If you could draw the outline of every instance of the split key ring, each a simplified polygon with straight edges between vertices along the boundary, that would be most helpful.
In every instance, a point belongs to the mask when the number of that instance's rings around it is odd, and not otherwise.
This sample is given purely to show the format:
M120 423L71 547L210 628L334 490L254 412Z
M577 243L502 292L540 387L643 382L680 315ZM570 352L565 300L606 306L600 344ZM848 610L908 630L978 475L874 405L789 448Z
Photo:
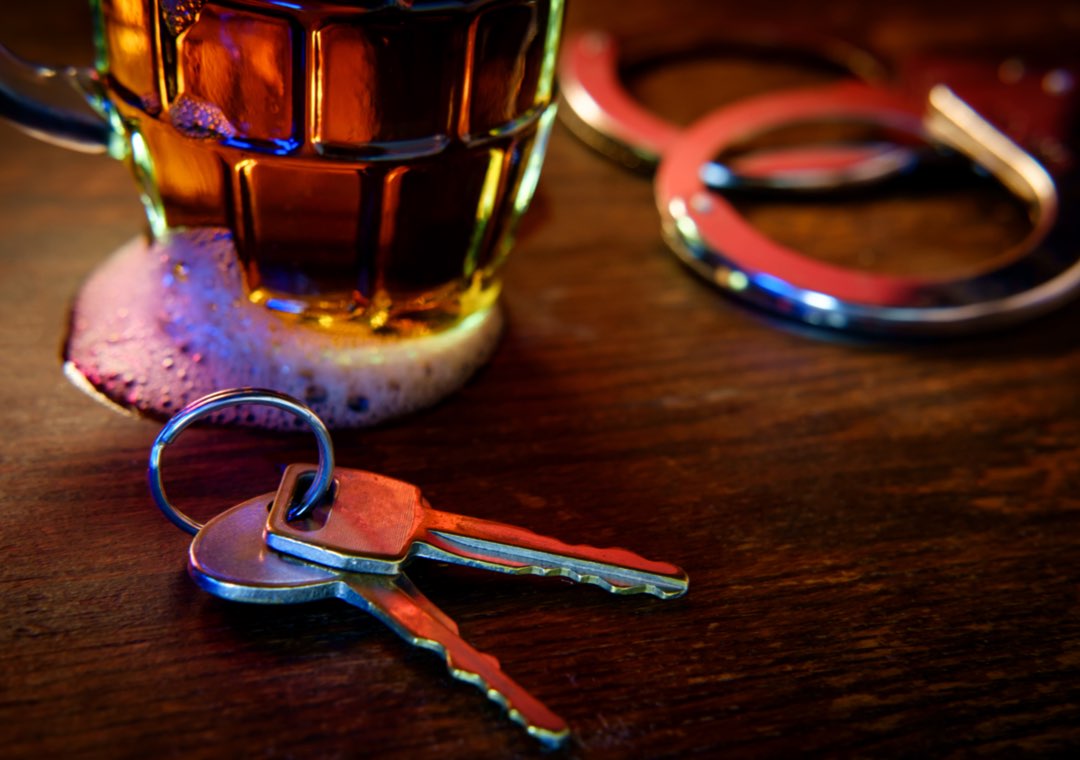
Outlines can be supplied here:
M155 502L168 519L183 530L194 535L202 528L202 524L176 508L169 500L165 492L161 470L161 457L164 449L176 439L182 431L198 420L222 409L245 404L268 406L290 412L309 426L315 434L319 455L319 460L314 478L300 503L290 510L289 519L299 518L308 514L324 497L330 488L334 471L333 447L329 432L322 420L310 409L299 401L289 396L272 390L255 388L243 388L221 391L201 398L187 405L168 421L154 441L149 458L148 477L150 490Z

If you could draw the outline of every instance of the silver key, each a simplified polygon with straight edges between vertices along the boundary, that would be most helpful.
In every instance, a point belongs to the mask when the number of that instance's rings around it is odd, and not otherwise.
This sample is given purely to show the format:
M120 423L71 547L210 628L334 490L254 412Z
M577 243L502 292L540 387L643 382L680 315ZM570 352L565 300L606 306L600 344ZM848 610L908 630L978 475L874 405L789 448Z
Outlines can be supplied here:
M204 525L192 542L189 557L189 573L202 588L222 598L247 602L283 604L337 597L373 614L408 643L435 651L443 657L452 676L482 689L489 698L502 706L510 718L524 727L529 734L547 745L558 745L569 735L566 723L506 675L495 658L477 651L459 636L456 624L420 593L404 575L372 575L343 572L305 564L280 555L267 548L262 536L271 494L266 494L226 511Z
M291 465L286 471L267 520L266 541L272 548L309 561L354 572L389 574L399 573L403 564L415 556L507 573L560 576L595 585L617 594L647 593L664 598L681 596L688 590L688 576L675 565L647 560L625 549L570 545L514 526L432 510L416 486L373 473L342 468L336 469L332 504L318 508L306 518L290 522L287 515L297 493L303 493L306 486L304 475L316 469L310 465Z

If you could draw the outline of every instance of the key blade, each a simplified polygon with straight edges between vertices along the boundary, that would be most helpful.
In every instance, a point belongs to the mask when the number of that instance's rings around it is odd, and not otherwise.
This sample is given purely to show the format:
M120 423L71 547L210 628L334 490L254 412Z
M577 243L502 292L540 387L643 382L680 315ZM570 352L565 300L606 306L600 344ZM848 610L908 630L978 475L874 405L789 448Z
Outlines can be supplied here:
M646 593L661 598L677 598L688 591L688 577L682 569L672 564L648 560L628 550L616 547L602 548L569 544L510 525L432 510L425 512L425 531L415 555L494 571L523 575L557 576L600 587L614 594Z
M683 570L668 563L650 561L624 549L573 546L513 526L432 510L416 486L370 472L340 468L335 471L336 492L330 507L318 506L310 519L288 522L288 510L301 487L299 477L315 468L310 465L293 465L286 470L266 524L266 543L274 549L314 563L348 571L393 575L412 557L424 557L509 573L559 576L600 587L617 594L646 593L665 599L684 595L689 582Z
M391 577L342 573L338 597L365 609L377 617L408 643L440 654L454 678L473 685L482 690L486 696L505 710L509 718L523 727L532 736L546 745L554 747L563 743L569 734L567 724L503 672L497 659L475 649L459 636L455 626L446 626L444 614L433 615L432 610L439 611L403 574Z
M569 734L565 723L540 702L504 674L495 658L477 651L460 639L456 624L417 589L406 576L347 573L304 563L269 549L261 537L271 493L239 505L210 520L195 537L189 551L189 571L196 583L215 595L235 601L268 604L292 604L337 597L372 614L408 643L440 653L454 677L479 687L531 735L547 745L558 745Z

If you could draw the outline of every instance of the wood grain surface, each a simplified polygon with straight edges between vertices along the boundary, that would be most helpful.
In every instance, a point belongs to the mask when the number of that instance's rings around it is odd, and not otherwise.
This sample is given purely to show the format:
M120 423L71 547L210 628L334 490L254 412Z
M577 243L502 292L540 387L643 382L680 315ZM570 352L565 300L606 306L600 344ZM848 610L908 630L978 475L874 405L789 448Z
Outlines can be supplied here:
M648 180L608 163L557 127L536 204L506 274L507 333L491 363L461 392L434 408L377 429L335 434L339 462L416 482L439 508L514 522L568 540L622 546L687 568L692 586L683 599L621 598L553 579L522 579L416 562L409 574L476 645L571 724L573 737L563 750L546 754L475 689L451 679L435 655L408 647L375 620L338 602L275 608L228 603L198 590L184 572L187 539L153 508L145 483L146 456L159 424L116 414L85 397L61 376L59 354L69 300L91 269L144 225L133 183L119 164L42 145L6 126L0 129L0 505L2 510L0 755L11 757L699 757L1068 755L1080 746L1080 310L1077 303L1025 326L970 339L908 343L824 338L741 307L694 278L664 249ZM761 3L576 0L568 27L604 26L634 35L699 21L777 20L845 36L893 55L924 48L996 47L1018 53L1075 54L1080 12L1071 3ZM971 263L992 255L1023 231L1024 215L993 185L961 185L878 193L859 202L755 203L746 210L771 235L833 260L879 269ZM165 459L171 493L202 517L275 487L281 465L314 457L309 438L199 428L186 434ZM662 112L685 121L729 97L790 76L736 62L693 60L635 78L635 93ZM90 59L88 14L78 1L49 0L0 8L0 38L26 56L80 62Z

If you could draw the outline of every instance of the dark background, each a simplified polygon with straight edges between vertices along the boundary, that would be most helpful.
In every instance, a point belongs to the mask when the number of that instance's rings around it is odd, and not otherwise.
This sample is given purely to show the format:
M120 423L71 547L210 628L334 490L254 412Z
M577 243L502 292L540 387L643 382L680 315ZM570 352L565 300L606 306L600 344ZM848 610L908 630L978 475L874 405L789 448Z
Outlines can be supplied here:
M475 644L570 723L575 734L559 757L1050 755L1080 745L1080 354L1077 304L1030 324L980 337L934 342L833 341L788 328L726 299L690 275L663 247L648 181L600 159L558 127L526 231L506 270L507 331L493 361L460 393L431 409L375 430L336 433L339 463L414 481L441 508L517 523L570 540L627 547L686 567L692 588L684 599L620 598L555 580L520 579L417 563L409 573ZM92 402L62 379L59 357L67 304L93 266L142 229L142 211L126 169L103 158L70 154L3 127L0 132L0 505L3 513L0 754L10 756L535 756L541 750L474 689L451 679L434 655L409 648L370 617L336 602L270 609L219 601L196 588L184 572L186 538L154 510L145 485L145 460L158 423L120 416ZM993 48L1051 58L1072 55L1080 34L1080 8L1074 3L762 3L576 0L567 29L601 25L635 35L684 24L779 20L876 46L888 57L926 49ZM801 204L754 202L745 208L768 234L833 260L886 271L946 267L987 259L1024 233L1023 210L985 182ZM231 430L189 431L166 459L171 492L201 516L274 488L281 465L314 457L310 439ZM804 83L804 74L768 64L693 60L634 80L635 93L667 114L685 120L764 84ZM4 3L0 37L24 55L50 61L89 61L88 14L79 2Z

